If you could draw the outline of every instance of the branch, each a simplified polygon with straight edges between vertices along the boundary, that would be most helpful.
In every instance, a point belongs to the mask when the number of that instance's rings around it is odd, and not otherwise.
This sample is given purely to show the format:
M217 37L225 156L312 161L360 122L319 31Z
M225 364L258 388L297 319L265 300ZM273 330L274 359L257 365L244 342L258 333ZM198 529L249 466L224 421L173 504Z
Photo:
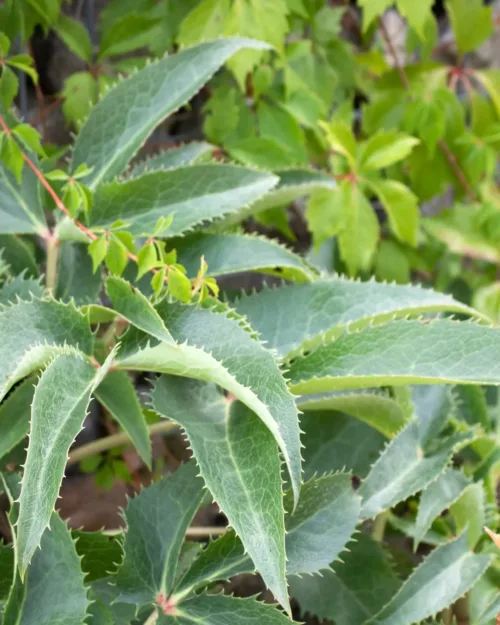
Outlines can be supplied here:
M85 458L90 457L117 447L131 443L129 435L125 432L120 432L91 442L81 446L70 453L67 463L67 467L76 464ZM178 428L178 425L172 422L164 420L147 427L150 435L157 433L166 433Z
M449 147L442 138L438 143L440 150L441 150L460 184L471 202L476 202L478 199L474 191L469 183L456 158ZM399 75L404 88L408 91L410 84L403 65L399 61L398 55L382 17L379 22L382 35L386 43L394 65Z

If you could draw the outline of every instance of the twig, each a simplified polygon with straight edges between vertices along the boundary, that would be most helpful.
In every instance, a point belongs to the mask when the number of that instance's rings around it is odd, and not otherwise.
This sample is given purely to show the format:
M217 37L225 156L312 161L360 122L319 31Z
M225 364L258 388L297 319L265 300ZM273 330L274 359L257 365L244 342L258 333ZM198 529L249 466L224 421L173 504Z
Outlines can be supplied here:
M389 52L393 60L394 66L398 72L402 83L405 89L408 90L410 86L409 81L403 66L400 62L397 52L393 43L382 16L379 21L381 32L389 50Z
M450 149L443 139L440 139L438 143L440 149L446 158L450 166L453 170L456 176L460 182L470 200L473 202L477 201L477 198L473 190L469 184L465 176L459 165L455 156Z
M477 197L469 183L464 173L460 167L456 158L449 147L442 138L438 143L440 149L468 197L471 202L477 201ZM383 37L386 42L389 51L393 60L394 65L399 75L404 88L408 90L410 86L408 78L403 65L400 62L392 41L382 18L380 20L380 27Z
M59 250L59 240L53 235L47 238L47 255L45 277L45 283L48 290L52 293L54 293L57 283L57 274Z
M385 531L389 515L389 509L378 514L375 519L372 531L372 537L378 542L382 542L384 538Z
M67 466L76 464L85 458L93 456L105 451L127 444L131 442L130 436L125 432L121 432L91 442L81 446L70 453ZM152 435L156 433L166 433L178 428L178 425L170 421L164 420L148 427L149 434Z
M212 536L222 536L230 529L226 526L191 526L186 531L186 537L191 538L202 538ZM106 536L117 536L123 534L124 531L121 527L116 529L111 529L103 530L101 533Z

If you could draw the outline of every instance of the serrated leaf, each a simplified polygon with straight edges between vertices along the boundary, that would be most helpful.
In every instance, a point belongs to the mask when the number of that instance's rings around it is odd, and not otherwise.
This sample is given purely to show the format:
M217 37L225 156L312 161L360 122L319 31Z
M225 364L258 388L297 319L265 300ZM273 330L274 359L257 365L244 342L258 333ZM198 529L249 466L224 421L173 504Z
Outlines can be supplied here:
M23 274L18 275L13 279L3 284L0 293L0 304L5 305L10 303L13 304L19 299L24 300L30 300L34 297L42 298L45 294L45 290L39 279L28 278L24 275L27 273L23 270Z
M216 148L212 145L206 142L191 142L179 147L174 147L147 158L133 166L129 173L129 177L137 177L147 172L175 169L198 161L204 156L213 152Z
M315 274L300 257L275 241L261 237L242 234L204 234L200 233L170 242L171 246L177 250L178 262L186 268L188 276L195 277L200 265L200 260L203 255L208 267L207 276L217 276L228 275L244 271L257 271L283 277L283 279L301 282L309 282L314 278Z
M41 234L47 230L40 194L38 181L34 173L27 166L24 170L21 183L17 181L12 173L7 167L6 163L0 163L0 233Z
M301 417L301 427L304 432L302 437L304 464L304 479L310 479L316 475L323 475L333 471L341 471L347 469L360 478L364 478L370 470L371 466L377 459L387 441L385 437L371 427L355 418L336 412L305 412Z
M457 439L453 437L443 440L436 451L425 454L421 447L418 421L409 424L398 436L394 438L374 465L359 489L359 493L363 499L362 514L363 518L370 518L406 499L424 488L439 476L445 469L457 445Z
M129 603L118 602L119 591L115 585L115 578L112 576L95 581L91 586L90 599L97 599L100 609L96 610L92 610L92 604L90 611L91 617L88 621L88 625L127 625L135 625L136 619L136 606Z
M298 505L292 515L292 494L289 490L285 495L284 503L286 512L286 533L287 575L310 573L315 573L328 567L337 557L353 533L360 517L361 501L358 495L353 491L350 474L341 473L326 476L306 482L301 489Z
M205 309L173 303L164 300L155 308L176 341L177 345L170 345L164 342L156 345L149 344L147 336L131 332L127 334L128 340L122 343L122 357L117 366L123 369L146 370L183 376L214 382L229 391L258 415L272 432L285 458L297 497L300 483L300 444L297 411L292 395L288 391L280 370L273 357L249 332L239 319L213 309ZM131 323L140 327L140 321L130 319Z
M240 539L233 530L228 530L223 536L209 543L180 580L174 591L174 597L185 596L193 590L210 584L215 581L229 579L235 575L254 572L255 566L246 552Z
M416 549L431 526L432 522L459 497L471 482L470 478L467 478L463 472L450 467L425 489L421 497L417 515L415 530L415 539L414 544Z
M387 213L392 230L400 240L416 248L418 241L418 229L419 219L418 198L403 184L397 181L391 180L380 180L369 182L371 187L377 195Z
M478 541L483 534L483 529L486 523L485 498L485 494L482 482L477 482L466 487L460 495L450 506L450 513L454 519L457 533L464 531L468 538L469 548L474 549Z
M371 281L364 283L336 277L317 281L308 285L289 285L274 289L265 289L260 292L242 296L234 302L235 309L247 318L250 324L270 348L277 349L281 356L291 357L304 350L311 350L325 342L335 340L348 328L352 330L361 329L371 324L386 321L394 317L420 313L445 311L475 314L475 312L447 295L409 285L402 286ZM286 313L293 308L293 316Z
M373 618L367 622L374 625L410 625L425 619L435 614L451 604L467 592L482 575L491 562L491 556L485 555L476 555L468 549L466 534L462 534L459 538L438 548L417 567L392 600Z
M334 411L348 414L371 426L385 436L390 438L402 429L407 422L409 417L399 403L385 393L374 391L366 391L364 392L348 392L328 393L302 397L297 400L298 407L305 413L319 411L323 412L332 411L332 418L335 418Z
M32 378L25 381L10 393L8 397L0 406L0 430L2 433L0 440L0 459L4 456L16 446L29 433L30 421L31 405L34 393L34 384L35 380Z
M461 418L467 423L472 426L478 424L482 426L486 432L489 430L491 419L489 413L484 390L481 387L473 386L458 385L453 388L453 396L457 404L457 416Z
M284 607L289 608L285 577L285 537L284 514L281 490L281 477L280 460L275 440L267 427L242 404L227 400L218 391L215 385L195 380L181 379L171 376L162 376L156 381L152 395L153 407L158 413L179 423L186 431L202 475L209 489L242 541L246 550L269 588Z
M179 235L199 224L223 217L229 213L237 214L239 210L256 201L275 186L277 178L273 175L230 165L206 164L208 165L193 165L171 170L148 173L125 182L114 182L101 186L96 194L90 218L91 226L108 227L117 220L123 220L128 223L128 230L136 235L152 233L159 217L173 215L173 222L168 231L169 236Z
M461 53L473 51L477 48L492 34L494 29L493 12L493 8L484 6L482 0L447 0L446 3L450 18L458 49Z
M33 251L29 244L20 237L12 234L0 234L0 255L3 261L8 264L11 275L17 275L26 272L26 276L33 278L40 276L39 268L36 263Z
M151 468L152 460L151 444L145 418L134 387L130 379L124 371L110 371L96 389L95 395L98 400L122 427L130 438L144 462Z
M235 52L244 48L267 49L267 44L247 39L231 38L202 44L148 65L128 79L121 82L94 107L76 140L71 166L73 173L82 162L94 169L86 182L90 188L95 188L102 182L111 180L125 169L130 160L156 126L166 117L188 101ZM144 107L144 93L148 93L148 106Z
M242 599L230 596L216 595L200 595L191 598L182 603L176 611L175 615L171 616L160 613L156 623L160 625L190 625L194 623L201 625L234 625L235 621L242 625L289 625L290 619L274 606L259 602L254 599Z
M51 521L51 531L45 531L41 539L41 549L37 550L27 571L23 586L18 574L4 612L3 625L81 625L87 618L89 603L87 596L87 589L84 585L84 577L71 535L66 525L57 514L53 514Z
M313 479L302 486L300 502L296 510L292 513L293 493L289 490L285 495L285 508L288 512L285 518L286 534L287 575L319 572L326 568L338 555L353 532L359 518L360 501L352 489L351 475L345 474L325 475L318 479ZM237 574L255 571L255 566L243 549L240 541L234 533L230 532L223 537L209 545L194 563L174 593L175 597L185 596L190 591L219 579L228 579Z
M415 416L419 422L420 438L424 449L439 435L452 412L453 406L451 391L448 386L430 385L420 385L412 387L412 400Z
M82 427L93 390L100 382L110 364L114 353L98 371L79 355L74 352L58 355L43 373L35 390L31 413L30 440L22 484L17 525L16 556L20 574L24 576L32 557L49 522L63 477L65 465L70 447Z
M127 526L124 544L125 558L116 577L116 585L119 592L118 601L127 603L148 604L155 602L159 592L167 598L173 589L177 564L185 533L204 497L203 480L197 476L197 468L195 462L189 462L178 469L172 476L164 478L146 489L129 501L124 516Z
M438 320L427 323L415 320L399 320L377 327L372 327L356 333L343 335L331 344L319 347L309 355L295 360L290 366L290 386L294 393L301 394L360 387L427 383L500 384L500 365L496 355L500 344L500 334L496 328L447 320Z
M64 351L66 346L72 346L87 354L92 353L93 337L86 318L72 304L67 305L51 300L35 300L27 302L22 301L0 311L0 334L3 338L0 347L0 397L4 397L8 390L18 381L46 363L55 355Z
M120 278L114 277L109 277L106 282L106 291L113 304L113 308L117 312L125 319L144 332L149 334L159 340L169 344L174 344L174 339L168 330L163 320L151 303L137 288Z
M67 302L73 300L77 306L93 303L97 301L102 284L102 273L98 269L94 271L93 264L87 245L69 241L65 241L60 244L59 249L57 279L56 298Z
M292 596L298 600L303 613L315 614L322 619L335 619L336 625L360 625L376 611L383 607L398 590L399 582L381 546L370 537L364 534L359 534L346 551L341 554L341 561L333 563L333 568L314 576L290 577L290 591Z
M85 575L85 581L86 585L115 573L123 558L123 551L122 542L119 537L107 536L99 532L72 531L72 535L76 542L76 550L81 559L81 569Z

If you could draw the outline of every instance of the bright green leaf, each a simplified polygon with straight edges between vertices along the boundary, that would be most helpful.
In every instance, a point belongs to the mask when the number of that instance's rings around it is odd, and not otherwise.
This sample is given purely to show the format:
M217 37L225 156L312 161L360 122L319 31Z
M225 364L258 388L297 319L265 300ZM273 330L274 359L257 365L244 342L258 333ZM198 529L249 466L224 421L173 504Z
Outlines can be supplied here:
M392 230L400 240L416 247L418 242L418 229L419 219L418 198L403 184L397 181L391 180L380 180L370 182L370 186L378 196L387 213Z
M135 287L128 283L124 280L116 277L110 277L106 282L106 290L115 311L125 319L130 322L141 330L153 336L160 341L167 343L174 344L174 339L166 327L161 317L146 297Z
M61 13L56 24L53 27L57 34L73 53L88 63L92 62L92 43L87 29L82 23L67 16Z
M176 268L173 267L168 270L167 277L168 282L167 283L169 293L176 299L187 304L191 299L191 281L183 273Z
M365 170L378 170L389 166L407 157L419 142L418 139L393 131L388 133L387 131L378 133L369 139L363 146L360 158L360 167Z
M477 48L492 34L494 29L493 16L493 8L485 6L481 0L445 0L449 14L458 49L462 53L473 51Z

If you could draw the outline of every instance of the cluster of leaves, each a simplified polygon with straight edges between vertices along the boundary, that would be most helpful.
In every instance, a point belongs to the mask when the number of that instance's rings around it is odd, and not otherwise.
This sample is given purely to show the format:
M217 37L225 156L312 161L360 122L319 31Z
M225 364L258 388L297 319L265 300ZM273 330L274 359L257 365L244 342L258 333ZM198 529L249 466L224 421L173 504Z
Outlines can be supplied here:
M143 2L144 12L159 10L153 31L169 20L172 42L195 45L143 67L108 91L90 110L75 139L70 162L60 166L16 117L1 106L2 141L16 156L0 162L0 411L2 487L10 502L12 544L0 545L0 583L4 625L188 624L289 623L292 596L302 610L342 625L408 625L434 618L468 592L472 625L491 625L498 611L498 558L482 535L482 525L496 526L498 394L479 385L500 386L500 334L487 315L445 294L416 287L322 275L317 267L270 239L244 233L236 226L248 217L277 216L290 202L310 195L307 211L316 238L337 236L342 264L353 274L371 267L379 226L369 203L375 195L384 206L400 253L421 240L417 203L423 196L415 172L429 159L445 158L438 142L449 141L457 107L441 88L437 108L446 111L443 135L425 138L418 133L431 125L416 122L428 100L403 84L381 57L364 59L347 84L339 73L335 87L345 95L331 116L332 93L316 95L351 52L331 26L343 13L311 1L200 1L186 3L173 20L172 3ZM151 467L150 423L132 380L136 372L156 373L147 407L157 423L178 424L188 437L194 458L172 475L160 479L127 503L124 534L70 532L54 509L71 447L94 397L127 434L146 466ZM207 135L242 165L211 159L216 146L202 142L171 149L140 163L133 159L157 125L191 99L225 64L242 91L226 86L227 74L221 73L208 105ZM229 521L227 534L206 546L183 539L198 508L214 499ZM237 574L258 572L282 608L220 594L223 582ZM283 278L287 282L255 293L220 293L215 278L249 270ZM384 525L434 550L416 567L380 543ZM464 18L477 23L476 39L486 33L490 12L475 1L468 12L451 0L458 45ZM430 2L397 2L421 42L426 41ZM361 133L352 133L350 93L364 85L370 98ZM312 25L312 40L283 44L284 36L305 23ZM238 110L231 138L218 136L222 114ZM364 3L366 29L389 2ZM435 67L411 75L419 87L440 75ZM74 48L75 25L66 22L59 32ZM263 40L228 37L197 44L197 40L240 32ZM3 11L15 22L16 2L6 2ZM385 75L376 86L367 80L374 68ZM329 173L308 168L309 159L329 167ZM383 126L382 133L369 132L366 119ZM456 321L442 316L457 313L471 321ZM124 472L111 456L110 471ZM65 22L57 10L49 24ZM473 188L491 189L491 178ZM29 32L31 9L22 15ZM390 104L405 108L399 119ZM33 0L30 8L55 4ZM383 112L398 121L380 122Z

